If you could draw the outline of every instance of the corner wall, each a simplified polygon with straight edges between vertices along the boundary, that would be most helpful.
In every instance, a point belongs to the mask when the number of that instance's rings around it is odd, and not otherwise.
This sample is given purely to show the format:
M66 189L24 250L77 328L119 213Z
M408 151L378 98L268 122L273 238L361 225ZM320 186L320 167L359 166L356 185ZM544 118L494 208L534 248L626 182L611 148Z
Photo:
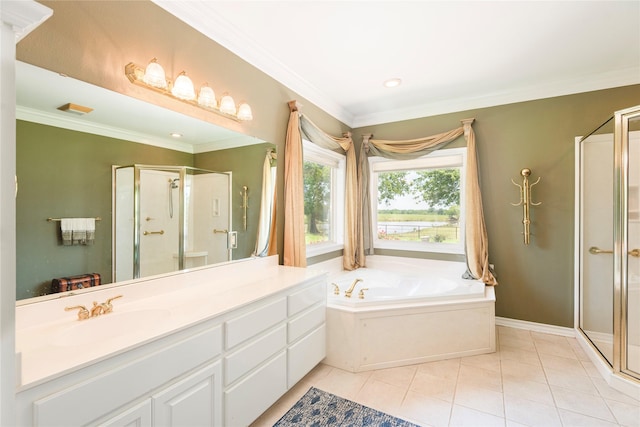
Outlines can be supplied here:
M378 139L407 139L430 135L458 127L461 119L475 117L474 127L478 150L481 192L489 241L490 262L495 264L499 284L496 289L496 316L565 327L573 327L574 297L573 241L574 233L574 138L589 132L606 120L617 110L640 104L640 85L612 89L472 110L406 121L353 129L354 140L361 142L361 135L372 133ZM531 209L531 244L524 246L522 234L522 208L510 206L519 199L518 188L511 183L512 178L518 183L520 170L526 167L532 169L532 178L541 177L541 182L533 188L533 199L543 203Z

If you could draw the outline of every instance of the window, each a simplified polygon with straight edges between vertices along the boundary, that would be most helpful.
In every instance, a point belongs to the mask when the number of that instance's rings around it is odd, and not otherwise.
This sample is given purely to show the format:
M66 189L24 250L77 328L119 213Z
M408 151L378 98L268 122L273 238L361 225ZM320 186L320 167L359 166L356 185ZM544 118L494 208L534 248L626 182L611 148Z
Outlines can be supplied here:
M466 148L439 150L421 158L412 160L393 160L378 158L371 158L371 190L374 248L380 248L431 252L464 253L464 176L466 157Z
M305 239L307 250L307 256L313 256L343 248L344 220L345 156L322 148L307 141L303 141L304 157L303 170L304 188Z

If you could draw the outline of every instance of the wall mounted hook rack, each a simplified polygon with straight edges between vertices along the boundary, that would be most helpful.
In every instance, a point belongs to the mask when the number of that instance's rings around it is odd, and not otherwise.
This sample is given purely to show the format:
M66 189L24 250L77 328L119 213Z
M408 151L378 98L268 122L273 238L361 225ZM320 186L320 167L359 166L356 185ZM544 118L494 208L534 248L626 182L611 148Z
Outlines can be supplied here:
M530 243L530 207L539 205L543 202L533 202L531 195L531 188L540 182L541 176L535 182L531 183L528 181L532 171L528 168L524 168L519 172L523 178L522 186L511 179L511 182L520 189L520 201L517 203L510 203L514 206L523 206L523 221L522 219L523 226L524 244L527 245Z

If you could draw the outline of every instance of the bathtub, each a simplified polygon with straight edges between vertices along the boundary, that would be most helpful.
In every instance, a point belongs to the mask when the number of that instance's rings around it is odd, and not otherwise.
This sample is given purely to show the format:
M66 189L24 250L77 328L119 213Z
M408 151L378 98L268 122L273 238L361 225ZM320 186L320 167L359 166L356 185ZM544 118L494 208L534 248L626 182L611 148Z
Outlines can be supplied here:
M495 352L495 290L479 281L461 279L467 265L459 262L403 258L374 255L367 257L367 268L351 271L342 271L330 262L325 262L322 267L330 272L327 290L327 356L324 363L353 372L393 367L480 354ZM363 279L356 285L350 298L345 297L345 292L356 279ZM339 294L335 296L333 283L339 287ZM362 288L365 298L358 298Z
M344 306L354 308L393 305L429 304L440 301L447 301L471 298L483 298L485 293L485 283L473 280L464 280L460 278L461 273L455 269L444 274L425 271L418 271L414 269L397 272L376 268L369 267L332 275L331 283L336 285L339 290L337 295L335 286L329 286L327 299L328 305ZM350 298L345 297L345 292L356 279L361 279L356 285ZM446 277L455 274L455 277Z

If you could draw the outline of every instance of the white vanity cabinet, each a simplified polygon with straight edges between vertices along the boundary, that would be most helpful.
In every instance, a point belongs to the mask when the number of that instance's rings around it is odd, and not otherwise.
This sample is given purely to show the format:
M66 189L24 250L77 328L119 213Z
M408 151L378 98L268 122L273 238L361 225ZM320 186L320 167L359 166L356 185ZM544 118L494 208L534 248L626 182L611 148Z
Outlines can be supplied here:
M252 422L325 357L326 275L319 273L302 273L297 269L282 267L282 273L256 284L247 284L232 292L203 296L202 300L213 299L212 307L226 297L233 301L205 318L182 326L129 347L21 387L15 397L18 425L51 426L99 425L104 426L245 426ZM48 357L42 353L42 363L46 363ZM84 351L80 346L69 351Z
M225 323L226 346L225 361L225 426L245 426L252 422L325 357L326 351L325 321L326 301L326 281L316 280L306 285L298 287L274 298L267 303L255 304L248 307L240 314Z

